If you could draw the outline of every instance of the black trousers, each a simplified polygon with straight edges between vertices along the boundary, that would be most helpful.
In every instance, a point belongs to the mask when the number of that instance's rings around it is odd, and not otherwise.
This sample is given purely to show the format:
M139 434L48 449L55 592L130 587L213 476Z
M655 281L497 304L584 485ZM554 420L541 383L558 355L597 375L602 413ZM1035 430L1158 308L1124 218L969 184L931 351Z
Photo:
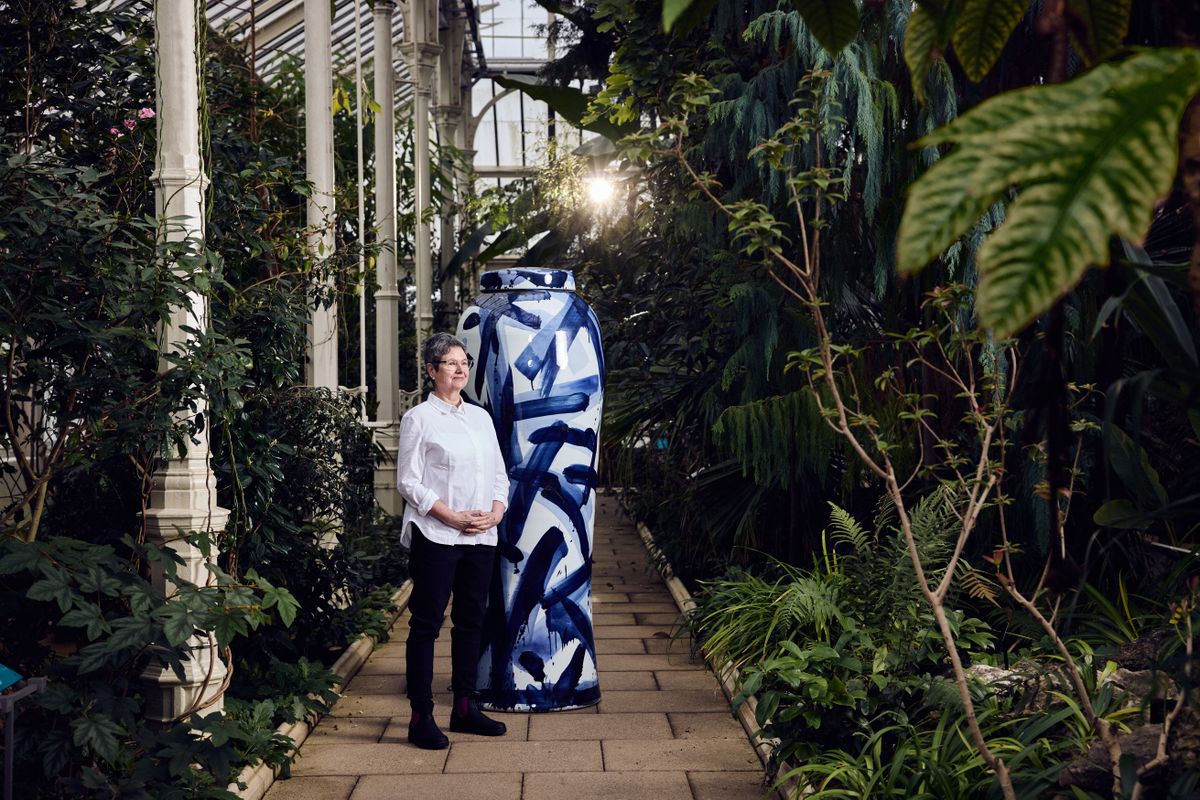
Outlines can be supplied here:
M487 545L445 545L428 541L417 526L413 524L409 567L413 585L409 601L410 627L406 648L407 694L414 712L429 713L433 707L432 682L434 643L440 634L449 598L453 594L451 643L452 687L455 697L475 694L482 626L491 579L496 547Z

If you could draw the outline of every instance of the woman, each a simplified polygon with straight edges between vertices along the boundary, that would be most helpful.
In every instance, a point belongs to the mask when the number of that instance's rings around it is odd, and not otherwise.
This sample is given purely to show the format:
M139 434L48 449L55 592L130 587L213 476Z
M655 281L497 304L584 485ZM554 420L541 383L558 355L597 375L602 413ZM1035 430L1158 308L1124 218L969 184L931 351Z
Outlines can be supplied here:
M454 699L449 730L497 737L507 732L504 724L483 715L474 702L482 625L497 542L496 527L506 510L509 482L491 418L483 409L465 403L460 395L467 382L471 364L462 341L447 333L436 333L425 342L422 354L425 368L435 387L425 401L405 414L400 424L397 472L398 490L406 501L401 542L410 548L410 572L413 583L409 604L410 628L406 649L407 692L412 710L408 739L422 749L444 749L450 744L434 720L432 687L434 642L440 633L448 600L453 592L452 624L452 687Z

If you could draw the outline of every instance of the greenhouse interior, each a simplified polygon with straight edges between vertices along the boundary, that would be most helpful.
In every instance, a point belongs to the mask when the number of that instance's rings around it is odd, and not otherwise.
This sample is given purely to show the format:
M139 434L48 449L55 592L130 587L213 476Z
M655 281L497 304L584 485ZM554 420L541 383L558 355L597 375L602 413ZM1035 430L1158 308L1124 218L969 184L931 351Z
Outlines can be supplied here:
M556 799L970 798L1184 800L1200 792L1200 0L0 0L0 700L3 798Z

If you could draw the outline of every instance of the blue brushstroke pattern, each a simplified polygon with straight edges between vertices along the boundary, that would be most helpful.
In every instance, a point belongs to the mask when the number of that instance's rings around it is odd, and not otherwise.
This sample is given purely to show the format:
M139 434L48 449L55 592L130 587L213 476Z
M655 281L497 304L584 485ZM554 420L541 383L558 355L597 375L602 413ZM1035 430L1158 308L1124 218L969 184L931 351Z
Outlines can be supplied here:
M464 318L459 331L479 329L480 343L473 392L493 416L510 477L510 503L499 529L501 565L494 575L484 632L486 653L481 685L483 699L497 709L520 707L543 710L589 705L600 700L594 673L584 669L587 660L596 661L590 613L591 557L590 527L596 483L597 430L574 428L563 419L593 409L598 422L605 368L597 319L584 302L572 294L535 287L574 285L569 271L507 270L504 275L484 276L485 293ZM558 362L562 348L569 352L581 332L595 349L595 374L573 375L570 366ZM525 530L535 507L561 521L542 532ZM553 465L565 446L586 453L582 460L557 469ZM558 675L549 674L549 663L568 646L575 647L568 665L557 660ZM564 559L576 552L583 564L554 577ZM538 684L516 688L514 665L518 666ZM521 342L523 350L515 357L505 349L509 341ZM520 548L523 533L528 548L531 533L540 533L528 553ZM547 424L529 431L530 421L544 419ZM550 299L563 301L553 311L545 307ZM505 291L494 291L512 284L531 287ZM561 273L546 283L546 272ZM505 330L522 332L506 338Z

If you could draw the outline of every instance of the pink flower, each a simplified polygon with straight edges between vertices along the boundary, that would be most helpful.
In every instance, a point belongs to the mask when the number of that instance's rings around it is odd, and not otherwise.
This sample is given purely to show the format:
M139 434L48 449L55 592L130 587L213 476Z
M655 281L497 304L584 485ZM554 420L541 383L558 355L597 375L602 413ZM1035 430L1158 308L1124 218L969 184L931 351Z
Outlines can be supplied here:
M112 127L109 132L114 136L119 137L124 135L122 131L116 127Z
M125 119L122 123L127 130L131 131L135 129L137 122L133 119Z
M137 113L138 118L143 119L150 119L155 117L155 113L154 109L147 107L142 107Z

